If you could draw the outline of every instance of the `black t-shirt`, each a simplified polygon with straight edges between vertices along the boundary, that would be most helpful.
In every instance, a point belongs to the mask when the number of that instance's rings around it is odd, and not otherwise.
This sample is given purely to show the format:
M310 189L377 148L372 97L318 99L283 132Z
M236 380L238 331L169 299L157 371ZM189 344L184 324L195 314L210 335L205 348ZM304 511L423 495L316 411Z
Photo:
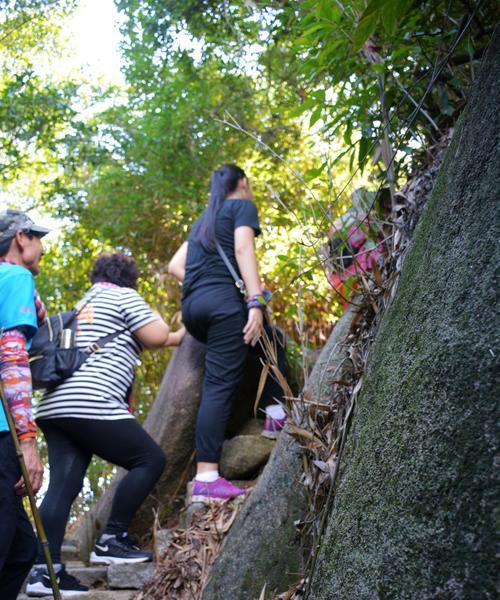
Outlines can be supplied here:
M202 286L224 283L228 283L234 285L234 281L228 269L216 249L212 253L205 250L199 241L194 239L200 225L201 216L194 224L188 237L188 248L185 275L183 286L183 298L187 297L190 293ZM252 201L244 199L232 199L224 201L216 216L215 229L216 237L239 276L240 274L235 256L234 239L234 232L237 227L244 226L252 227L258 236L260 233L259 220L256 206Z

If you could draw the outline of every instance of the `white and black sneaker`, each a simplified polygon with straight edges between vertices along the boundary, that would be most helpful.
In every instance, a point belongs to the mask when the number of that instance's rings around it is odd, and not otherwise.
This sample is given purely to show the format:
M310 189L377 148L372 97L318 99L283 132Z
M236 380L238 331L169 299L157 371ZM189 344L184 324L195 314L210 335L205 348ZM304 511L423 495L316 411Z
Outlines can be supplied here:
M46 567L34 568L31 573L27 584L26 591L27 595L31 597L35 597L52 596L53 593L49 576ZM81 584L77 578L67 572L63 564L56 576L62 598L69 598L89 592L89 588Z
M107 537L103 540L103 536L97 541L91 554L90 558L90 562L94 564L109 564L132 563L152 562L152 554L141 550L130 542L127 532L123 534Z

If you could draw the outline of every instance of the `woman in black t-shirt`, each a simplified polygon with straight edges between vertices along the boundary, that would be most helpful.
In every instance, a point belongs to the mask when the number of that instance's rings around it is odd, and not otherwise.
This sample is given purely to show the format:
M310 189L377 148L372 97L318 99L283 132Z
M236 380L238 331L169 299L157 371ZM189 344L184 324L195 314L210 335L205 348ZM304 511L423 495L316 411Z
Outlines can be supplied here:
M255 346L261 334L263 325L263 311L266 307L255 252L254 239L260 232L257 209L252 200L252 193L244 170L229 163L212 172L210 200L207 207L192 228L187 241L182 245L169 263L169 272L183 283L182 311L184 324L191 335L206 345L205 374L196 430L197 472L193 485L192 501L207 501L229 499L246 492L219 476L218 468L226 427L230 416L232 400L242 376L249 345ZM216 241L221 246L239 277L243 279L247 293L246 301L239 291L231 274L217 250Z

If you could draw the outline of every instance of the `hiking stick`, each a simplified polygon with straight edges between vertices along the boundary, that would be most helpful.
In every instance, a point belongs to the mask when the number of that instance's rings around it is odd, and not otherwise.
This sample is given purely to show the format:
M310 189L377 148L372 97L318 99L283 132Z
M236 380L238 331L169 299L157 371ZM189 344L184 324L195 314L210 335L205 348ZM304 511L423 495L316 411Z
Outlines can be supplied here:
M16 432L14 422L10 413L2 382L0 380L0 395L3 408L14 444L22 475L27 491L32 514L37 532L39 541L44 553L45 558L53 592L54 600L61 600L61 597L50 553L46 535L37 506L34 493Z

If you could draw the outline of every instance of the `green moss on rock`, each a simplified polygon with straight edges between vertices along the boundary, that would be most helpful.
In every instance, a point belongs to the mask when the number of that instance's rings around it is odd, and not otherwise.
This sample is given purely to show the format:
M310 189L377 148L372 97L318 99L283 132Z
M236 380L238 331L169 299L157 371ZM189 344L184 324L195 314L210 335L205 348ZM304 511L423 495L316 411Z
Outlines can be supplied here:
M498 267L500 263L499 220L498 104L500 81L500 37L497 32L474 87L468 106L455 133L430 200L419 225L404 267L396 299L384 318L370 354L368 371L344 457L341 477L327 531L322 541L310 599L475 599L496 597L495 516L499 487L494 468L498 442L499 371Z

